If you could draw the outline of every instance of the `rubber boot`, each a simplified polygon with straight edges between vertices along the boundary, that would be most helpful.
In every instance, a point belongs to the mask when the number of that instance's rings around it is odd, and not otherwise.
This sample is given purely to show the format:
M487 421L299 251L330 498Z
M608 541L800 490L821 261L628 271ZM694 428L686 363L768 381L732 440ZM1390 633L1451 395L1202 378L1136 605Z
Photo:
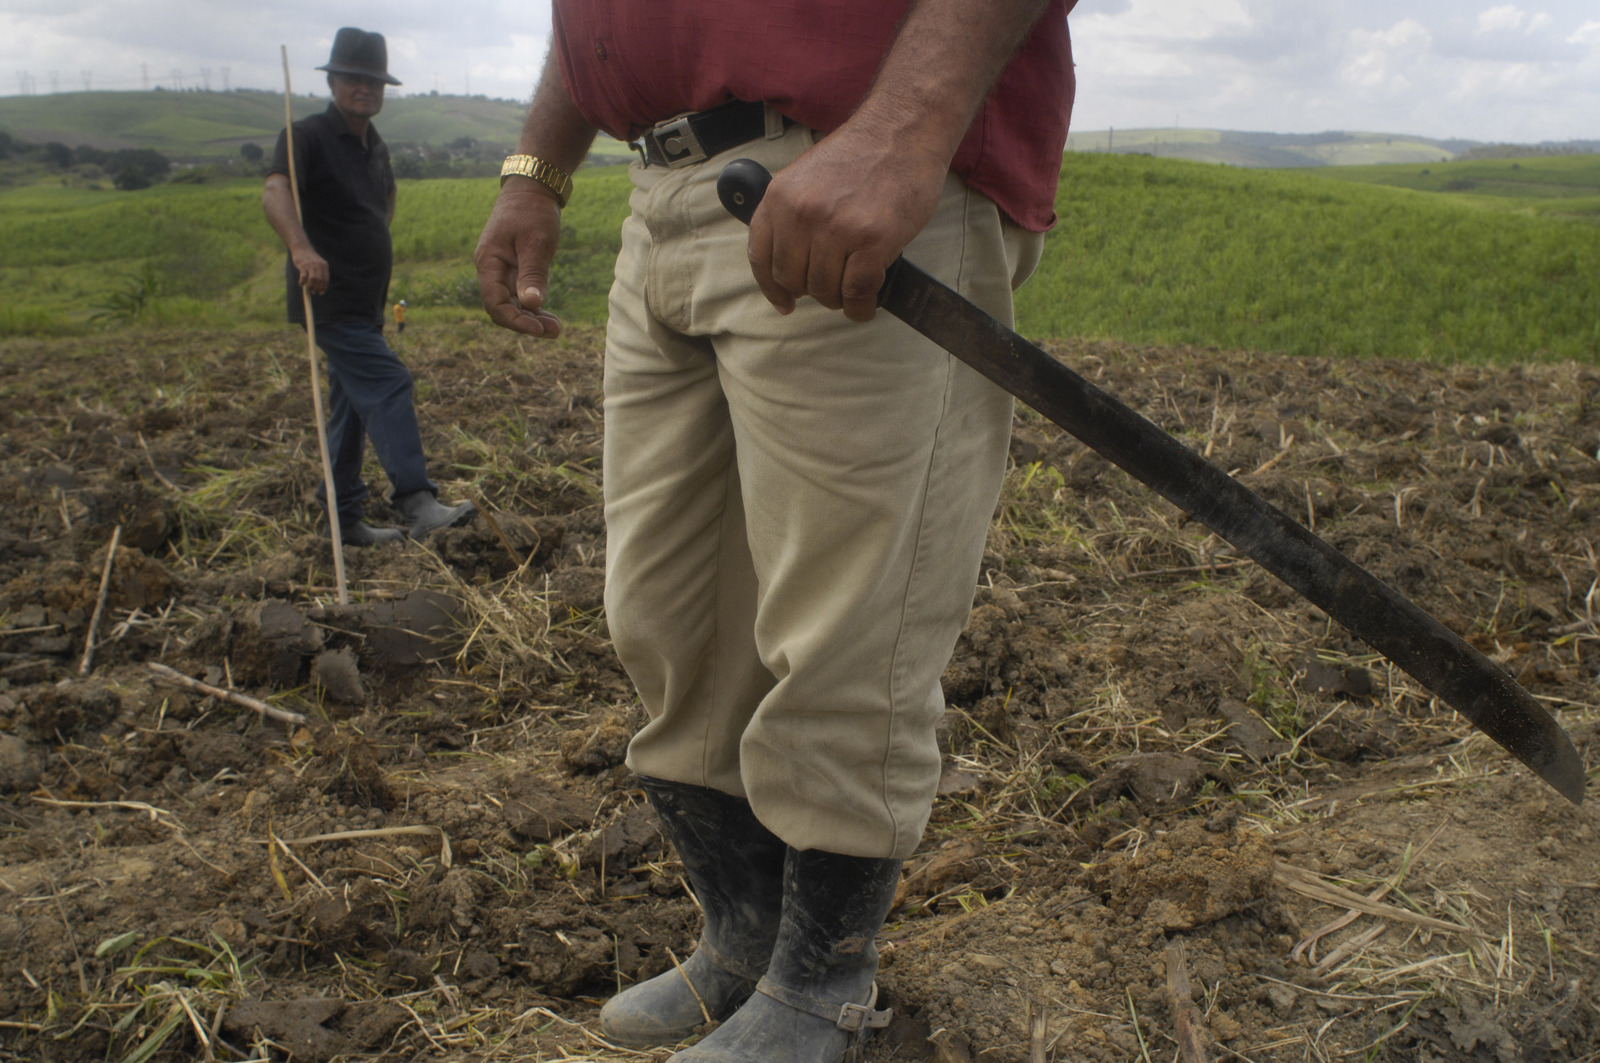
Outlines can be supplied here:
M452 507L439 503L433 491L421 490L393 497L393 504L411 524L407 534L414 540L421 540L439 529L459 526L470 522L476 514L475 504L467 500Z
M605 1004L600 1013L601 1032L610 1040L631 1047L670 1045L683 1041L709 1020L722 1021L748 998L768 964L778 932L783 898L783 873L786 845L758 821L745 800L713 789L641 777L641 783L658 816L664 833L676 850L706 919L696 951L680 965L626 990Z
M342 544L353 546L370 546L404 541L404 536L399 529L391 527L378 527L361 520L346 524L341 523L340 535Z
M874 939L892 905L899 878L901 861L849 857L818 850L790 851L785 865L782 921L769 968L747 1003L720 1027L693 1046L671 1057L668 1063L836 1063L855 1055L868 1031L888 1025L890 1011L875 1009L878 954Z

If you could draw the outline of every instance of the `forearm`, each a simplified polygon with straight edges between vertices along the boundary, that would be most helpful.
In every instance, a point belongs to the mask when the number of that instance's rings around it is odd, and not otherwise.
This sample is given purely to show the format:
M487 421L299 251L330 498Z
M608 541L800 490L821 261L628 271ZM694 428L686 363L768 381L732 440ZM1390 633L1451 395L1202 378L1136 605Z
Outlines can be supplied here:
M999 3L974 4L971 0L914 0L869 92L848 122L894 141L901 150L931 153L947 163L954 155L984 100L1023 40L1047 7L1050 0L1009 0Z
M560 206L554 190L529 177L513 176L506 178L475 251L475 259L484 306L491 319L501 326L530 335L550 338L560 334L560 320L543 306L548 290L549 270L560 238ZM587 153L597 131L576 109L561 78L559 60L553 43L518 143L518 152L536 157L568 173L574 173Z
M952 160L981 105L1049 0L996 0L982 5L969 0L914 0L870 88L852 116L776 176L751 224L749 255L756 284L781 313L792 311L797 296L807 295L859 322L872 318L887 266L924 227L939 202Z
M596 129L582 115L573 103L562 79L556 46L553 42L518 142L518 153L535 156L571 175L582 164L596 136ZM516 184L535 184L531 180L513 179Z
M303 228L296 210L292 191L287 178L280 174L272 174L267 178L262 197L263 209L269 224L282 240L290 252L313 249L308 237Z

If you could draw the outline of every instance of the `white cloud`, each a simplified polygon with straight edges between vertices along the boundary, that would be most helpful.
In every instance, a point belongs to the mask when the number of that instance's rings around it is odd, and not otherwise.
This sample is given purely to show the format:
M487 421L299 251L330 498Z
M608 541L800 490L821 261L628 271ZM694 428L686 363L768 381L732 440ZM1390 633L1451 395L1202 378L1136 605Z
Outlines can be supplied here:
M1071 19L1074 25L1089 21L1098 22L1102 31L1119 38L1168 39L1200 39L1250 25L1252 19L1241 0L1125 0L1118 8L1087 4Z
M1519 141L1600 137L1600 14L1593 0L1386 0L1082 0L1071 18L1080 87L1074 125L1080 129L1184 126L1304 133L1338 129ZM320 65L340 24L379 30L388 37L392 72L405 83L401 93L475 93L525 100L539 75L550 26L550 5L542 0L347 0L279 0L269 8L239 0L0 0L0 93L73 91L91 77L95 90L202 84L208 70L211 84L274 90L283 86L278 45L287 43L296 92L322 92Z
M1403 92L1413 87L1411 73L1431 48L1432 36L1423 24L1411 19L1404 19L1386 30L1372 31L1357 29L1350 33L1350 53L1341 71L1345 79L1358 87L1369 90L1380 89Z
M1516 32L1531 34L1552 24L1552 17L1546 13L1531 14L1513 5L1503 5L1488 9L1480 13L1477 20L1477 34L1480 36L1499 33Z

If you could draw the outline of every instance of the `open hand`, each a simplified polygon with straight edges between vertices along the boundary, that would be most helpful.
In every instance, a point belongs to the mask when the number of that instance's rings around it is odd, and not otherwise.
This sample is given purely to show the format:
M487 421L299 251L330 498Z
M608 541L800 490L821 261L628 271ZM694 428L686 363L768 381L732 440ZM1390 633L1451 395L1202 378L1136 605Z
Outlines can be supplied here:
M554 196L531 179L511 178L501 191L476 247L474 256L484 309L496 325L531 336L553 338L560 334L562 322L545 308L550 265L559 243L560 208Z

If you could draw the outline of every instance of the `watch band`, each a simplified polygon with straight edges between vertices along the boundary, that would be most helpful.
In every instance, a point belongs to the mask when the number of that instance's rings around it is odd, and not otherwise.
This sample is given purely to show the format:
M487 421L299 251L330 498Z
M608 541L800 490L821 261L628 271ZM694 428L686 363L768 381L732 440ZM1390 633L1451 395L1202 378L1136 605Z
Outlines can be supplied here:
M539 182L555 194L559 206L564 208L570 199L573 186L572 178L566 172L535 156L518 154L509 156L504 161L500 175L502 187L508 176L524 176Z

